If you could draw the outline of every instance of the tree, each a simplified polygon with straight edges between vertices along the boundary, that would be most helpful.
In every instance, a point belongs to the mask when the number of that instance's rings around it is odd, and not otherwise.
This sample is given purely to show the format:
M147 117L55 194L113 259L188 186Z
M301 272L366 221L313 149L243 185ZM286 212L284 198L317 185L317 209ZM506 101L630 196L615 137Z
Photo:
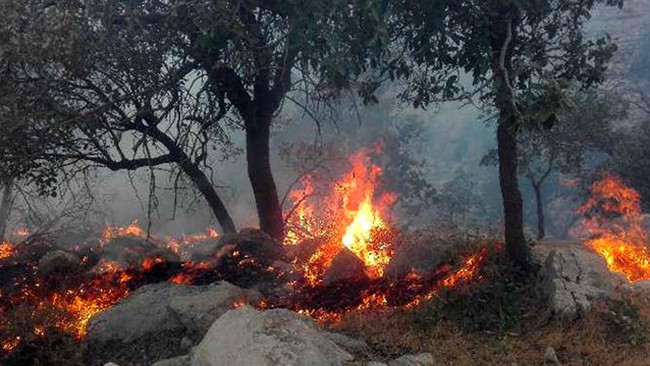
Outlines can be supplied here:
M593 90L574 90L569 92L563 106L558 112L558 122L549 128L542 125L542 120L536 119L535 114L529 114L528 128L518 135L518 164L519 174L525 176L529 181L534 191L537 220L537 240L545 238L544 201L542 195L543 184L554 171L562 174L577 175L582 171L589 157L598 154L611 155L618 140L618 134L613 130L612 122L619 120L626 115L626 104L619 98L611 93ZM496 151L492 151L484 157L482 164L497 164Z
M16 16L8 19L3 32L9 46L1 59L13 81L12 88L17 94L0 100L3 108L0 120L2 127L3 164L7 166L8 176L23 177L56 194L56 178L64 168L66 173L83 171L98 166L116 170L134 170L147 167L153 171L154 167L173 165L177 184L181 174L186 174L205 198L225 233L234 232L235 226L224 204L206 173L208 151L219 146L215 142L228 140L223 127L226 108L207 91L205 75L196 72L194 63L173 46L178 36L161 26L142 33L138 24L129 21L119 24L107 13L109 2L86 3L87 7L54 3L44 6L42 2L15 2Z
M604 37L589 41L582 30L597 0L574 2L558 0L511 0L481 1L466 0L418 3L407 2L417 8L406 8L400 15L405 25L401 37L408 50L401 64L414 70L407 88L401 95L417 107L438 101L463 98L463 77L471 76L474 95L488 108L495 112L497 123L497 153L499 165L499 179L504 210L506 250L513 262L522 267L529 267L531 262L530 250L526 244L523 228L523 203L518 184L518 133L526 128L527 114L532 113L548 127L557 121L556 111L561 107L561 93L573 80L583 87L603 82L607 62L616 48ZM606 0L607 5L622 5L622 1Z
M270 163L270 134L273 118L289 94L299 92L304 95L305 103L315 99L326 101L336 96L338 90L352 86L350 81L365 71L377 56L375 50L380 49L387 40L383 30L382 11L378 2L370 0L306 0L272 1L248 0L244 1L199 1L191 4L172 2L172 9L160 14L174 14L166 17L186 35L185 51L206 71L213 94L227 101L241 118L246 134L247 169L256 202L261 229L279 240L283 235L282 210Z

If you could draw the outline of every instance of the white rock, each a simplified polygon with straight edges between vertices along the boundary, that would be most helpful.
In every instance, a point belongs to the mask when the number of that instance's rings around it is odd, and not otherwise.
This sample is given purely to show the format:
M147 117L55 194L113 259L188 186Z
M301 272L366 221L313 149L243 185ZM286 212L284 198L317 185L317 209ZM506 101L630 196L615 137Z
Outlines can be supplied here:
M326 337L313 321L305 318L294 312L284 309L261 311L248 307L243 307L228 312L219 318L211 327L207 334L194 351L191 366L273 366L277 365L292 366L337 366L353 360L352 356Z

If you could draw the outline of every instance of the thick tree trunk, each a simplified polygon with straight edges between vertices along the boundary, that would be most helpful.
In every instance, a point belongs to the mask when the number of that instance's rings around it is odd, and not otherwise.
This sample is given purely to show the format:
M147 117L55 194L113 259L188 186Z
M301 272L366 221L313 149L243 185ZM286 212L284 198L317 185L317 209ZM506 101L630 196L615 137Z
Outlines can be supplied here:
M504 209L505 233L506 250L513 262L521 268L528 268L531 263L530 249L526 242L523 227L523 204L522 197L518 184L518 167L517 134L519 126L518 111L513 83L511 78L512 70L512 52L516 38L516 29L519 13L515 5L509 2L505 2L492 19L493 25L491 36L492 58L491 66L494 77L495 103L499 113L497 132L499 170L499 179Z
M500 121L497 130L498 151L499 165L499 178L504 210L506 249L511 259L517 264L521 266L528 266L530 258L530 250L526 243L523 228L523 202L521 193L518 185L517 150L516 120L511 116L504 121Z
M256 121L248 121L246 129L246 145L248 174L255 198L261 229L272 237L277 240L282 240L283 236L283 218L276 186L271 167L270 160L270 134L271 116L258 116Z
M6 237L5 238L12 202L12 189L13 185L11 181L6 181L2 186L3 191L2 193L2 197L0 201L0 242L5 241Z
M537 236L537 240L542 240L545 236L545 222L543 204L541 192L541 184L533 184L533 188L534 188L536 204L537 214L537 225L538 229Z

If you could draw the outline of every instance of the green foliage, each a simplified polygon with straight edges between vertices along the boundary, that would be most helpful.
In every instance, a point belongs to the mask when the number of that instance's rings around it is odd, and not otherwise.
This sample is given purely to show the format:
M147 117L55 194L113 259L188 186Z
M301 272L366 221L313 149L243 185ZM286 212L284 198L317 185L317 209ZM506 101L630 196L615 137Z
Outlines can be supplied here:
M620 300L611 300L608 304L608 309L606 318L612 336L621 337L627 342L631 344L639 344L648 340L648 326L641 317L638 306L634 304L627 297Z

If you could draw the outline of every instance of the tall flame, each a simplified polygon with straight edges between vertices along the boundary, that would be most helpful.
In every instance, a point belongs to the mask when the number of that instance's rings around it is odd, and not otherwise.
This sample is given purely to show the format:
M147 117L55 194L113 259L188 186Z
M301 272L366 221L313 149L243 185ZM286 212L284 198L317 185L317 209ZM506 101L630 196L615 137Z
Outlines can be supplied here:
M309 238L326 237L327 243L316 250L303 268L307 279L311 284L317 284L334 258L342 249L346 248L356 255L365 265L368 273L372 278L381 276L393 252L387 243L375 243L375 233L379 230L388 228L385 217L395 201L395 194L388 192L377 193L382 171L380 167L372 163L369 149L362 149L349 157L348 162L351 168L342 178L332 183L329 188L329 194L319 198L313 197L314 187L311 176L304 176L300 182L303 188L292 191L288 196L294 204L294 208L289 212L287 233L285 241L286 245L296 245ZM380 151L381 145L374 147L375 152Z

